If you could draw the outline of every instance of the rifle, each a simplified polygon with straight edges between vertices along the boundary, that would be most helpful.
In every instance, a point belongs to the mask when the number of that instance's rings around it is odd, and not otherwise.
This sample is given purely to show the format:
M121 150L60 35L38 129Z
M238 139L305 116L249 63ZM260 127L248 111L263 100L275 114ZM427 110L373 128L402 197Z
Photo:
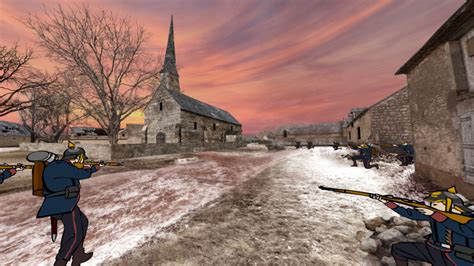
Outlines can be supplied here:
M121 162L109 161L85 161L84 164L87 165L92 165L90 166L96 165L113 166L121 166L125 165Z
M33 169L33 165L24 165L20 163L19 163L15 165L0 165L0 170L17 169L21 168L28 169Z
M435 212L438 212L453 220L462 224L465 224L474 219L474 217L471 217L463 215L450 212L441 211L425 204L422 202L414 200L397 197L390 195L381 195L380 198L390 202L393 202L412 207L419 208L423 208L428 209ZM341 193L356 195L369 197L374 198L380 194L374 193L370 193L359 191L350 190L333 188L321 186L318 187L322 190L326 190Z

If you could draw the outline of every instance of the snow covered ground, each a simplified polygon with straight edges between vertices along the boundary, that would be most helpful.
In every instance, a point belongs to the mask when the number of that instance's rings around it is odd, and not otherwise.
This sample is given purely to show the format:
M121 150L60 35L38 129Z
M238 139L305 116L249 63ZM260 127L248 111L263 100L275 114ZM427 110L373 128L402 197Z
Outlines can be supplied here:
M15 151L18 151L19 149L19 147L0 147L0 153Z
M105 260L115 258L145 242L151 237L159 233L163 228L172 224L187 214L218 198L221 194L283 158L288 157L288 152L269 155L251 153L209 153L199 153L194 159L178 159L174 165L153 170L133 171L102 175L82 182L81 199L79 205L90 221L89 229L85 245L86 250L93 250L96 254L86 265L95 265ZM0 226L0 265L52 265L60 240L53 244L50 239L49 219L35 219L36 213L42 203L42 199L31 195L30 191L1 195ZM60 224L59 232L63 231Z
M361 165L357 168L350 167L351 162L341 158L346 150L333 151L332 148L319 147L311 150L289 150L276 153L257 152L201 153L192 158L178 159L174 165L152 170L130 171L103 175L83 182L82 186L80 207L89 218L90 225L86 243L86 250L94 250L94 258L84 265L94 265L119 257L128 251L135 249L161 233L165 227L173 224L190 213L195 212L249 178L270 167L278 168L281 176L275 183L297 194L300 201L307 209L293 214L304 215L304 219L321 227L323 245L313 245L311 251L321 262L341 261L346 262L361 256L360 252L352 254L348 251L341 250L350 242L355 244L354 236L357 230L365 229L361 217L386 216L395 216L393 212L380 203L368 198L318 190L319 185L386 194L399 195L410 182L409 177L413 170L413 166L402 168L397 165L381 163L381 169L364 169ZM0 195L0 252L1 264L44 265L52 264L60 242L51 243L49 233L49 219L35 219L36 213L43 199L31 196L31 191Z

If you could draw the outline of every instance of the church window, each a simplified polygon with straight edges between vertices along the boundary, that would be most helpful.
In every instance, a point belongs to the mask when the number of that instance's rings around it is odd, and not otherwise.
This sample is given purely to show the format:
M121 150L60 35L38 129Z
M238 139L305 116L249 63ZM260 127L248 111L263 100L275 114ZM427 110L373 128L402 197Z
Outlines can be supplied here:
M233 126L231 124L230 129L232 132L233 130Z
M197 128L197 122L194 122L194 130L198 129Z
M213 129L215 132L216 128L216 123L214 123L213 125Z
M164 110L163 109L163 104L161 101L159 105L160 111Z

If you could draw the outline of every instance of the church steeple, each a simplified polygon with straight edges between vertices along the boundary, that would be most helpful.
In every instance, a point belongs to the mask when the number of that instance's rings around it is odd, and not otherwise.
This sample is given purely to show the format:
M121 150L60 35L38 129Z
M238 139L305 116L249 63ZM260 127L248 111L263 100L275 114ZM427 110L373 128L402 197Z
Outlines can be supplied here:
M171 16L171 20L170 24L168 40L165 57L165 59L162 70L160 72L160 76L161 80L160 83L160 87L170 90L180 91L179 80L179 75L176 66L176 60L174 40L173 15Z
M173 20L173 16L171 16L171 20L170 24L168 40L166 52L165 56L165 60L162 71L160 72L166 72L179 76L177 71L176 64L176 57L175 52L174 37Z

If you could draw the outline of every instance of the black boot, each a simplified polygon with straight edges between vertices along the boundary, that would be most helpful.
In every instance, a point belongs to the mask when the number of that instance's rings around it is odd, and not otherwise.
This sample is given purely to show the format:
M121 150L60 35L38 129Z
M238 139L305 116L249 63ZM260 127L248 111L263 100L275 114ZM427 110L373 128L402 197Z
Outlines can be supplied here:
M74 253L72 259L72 266L78 266L82 263L88 261L93 256L93 252L85 253L83 247L79 247Z
M68 261L61 259L57 260L56 260L54 264L54 266L66 266L68 262Z
M377 164L373 165L377 168L375 169L379 169L379 165Z

